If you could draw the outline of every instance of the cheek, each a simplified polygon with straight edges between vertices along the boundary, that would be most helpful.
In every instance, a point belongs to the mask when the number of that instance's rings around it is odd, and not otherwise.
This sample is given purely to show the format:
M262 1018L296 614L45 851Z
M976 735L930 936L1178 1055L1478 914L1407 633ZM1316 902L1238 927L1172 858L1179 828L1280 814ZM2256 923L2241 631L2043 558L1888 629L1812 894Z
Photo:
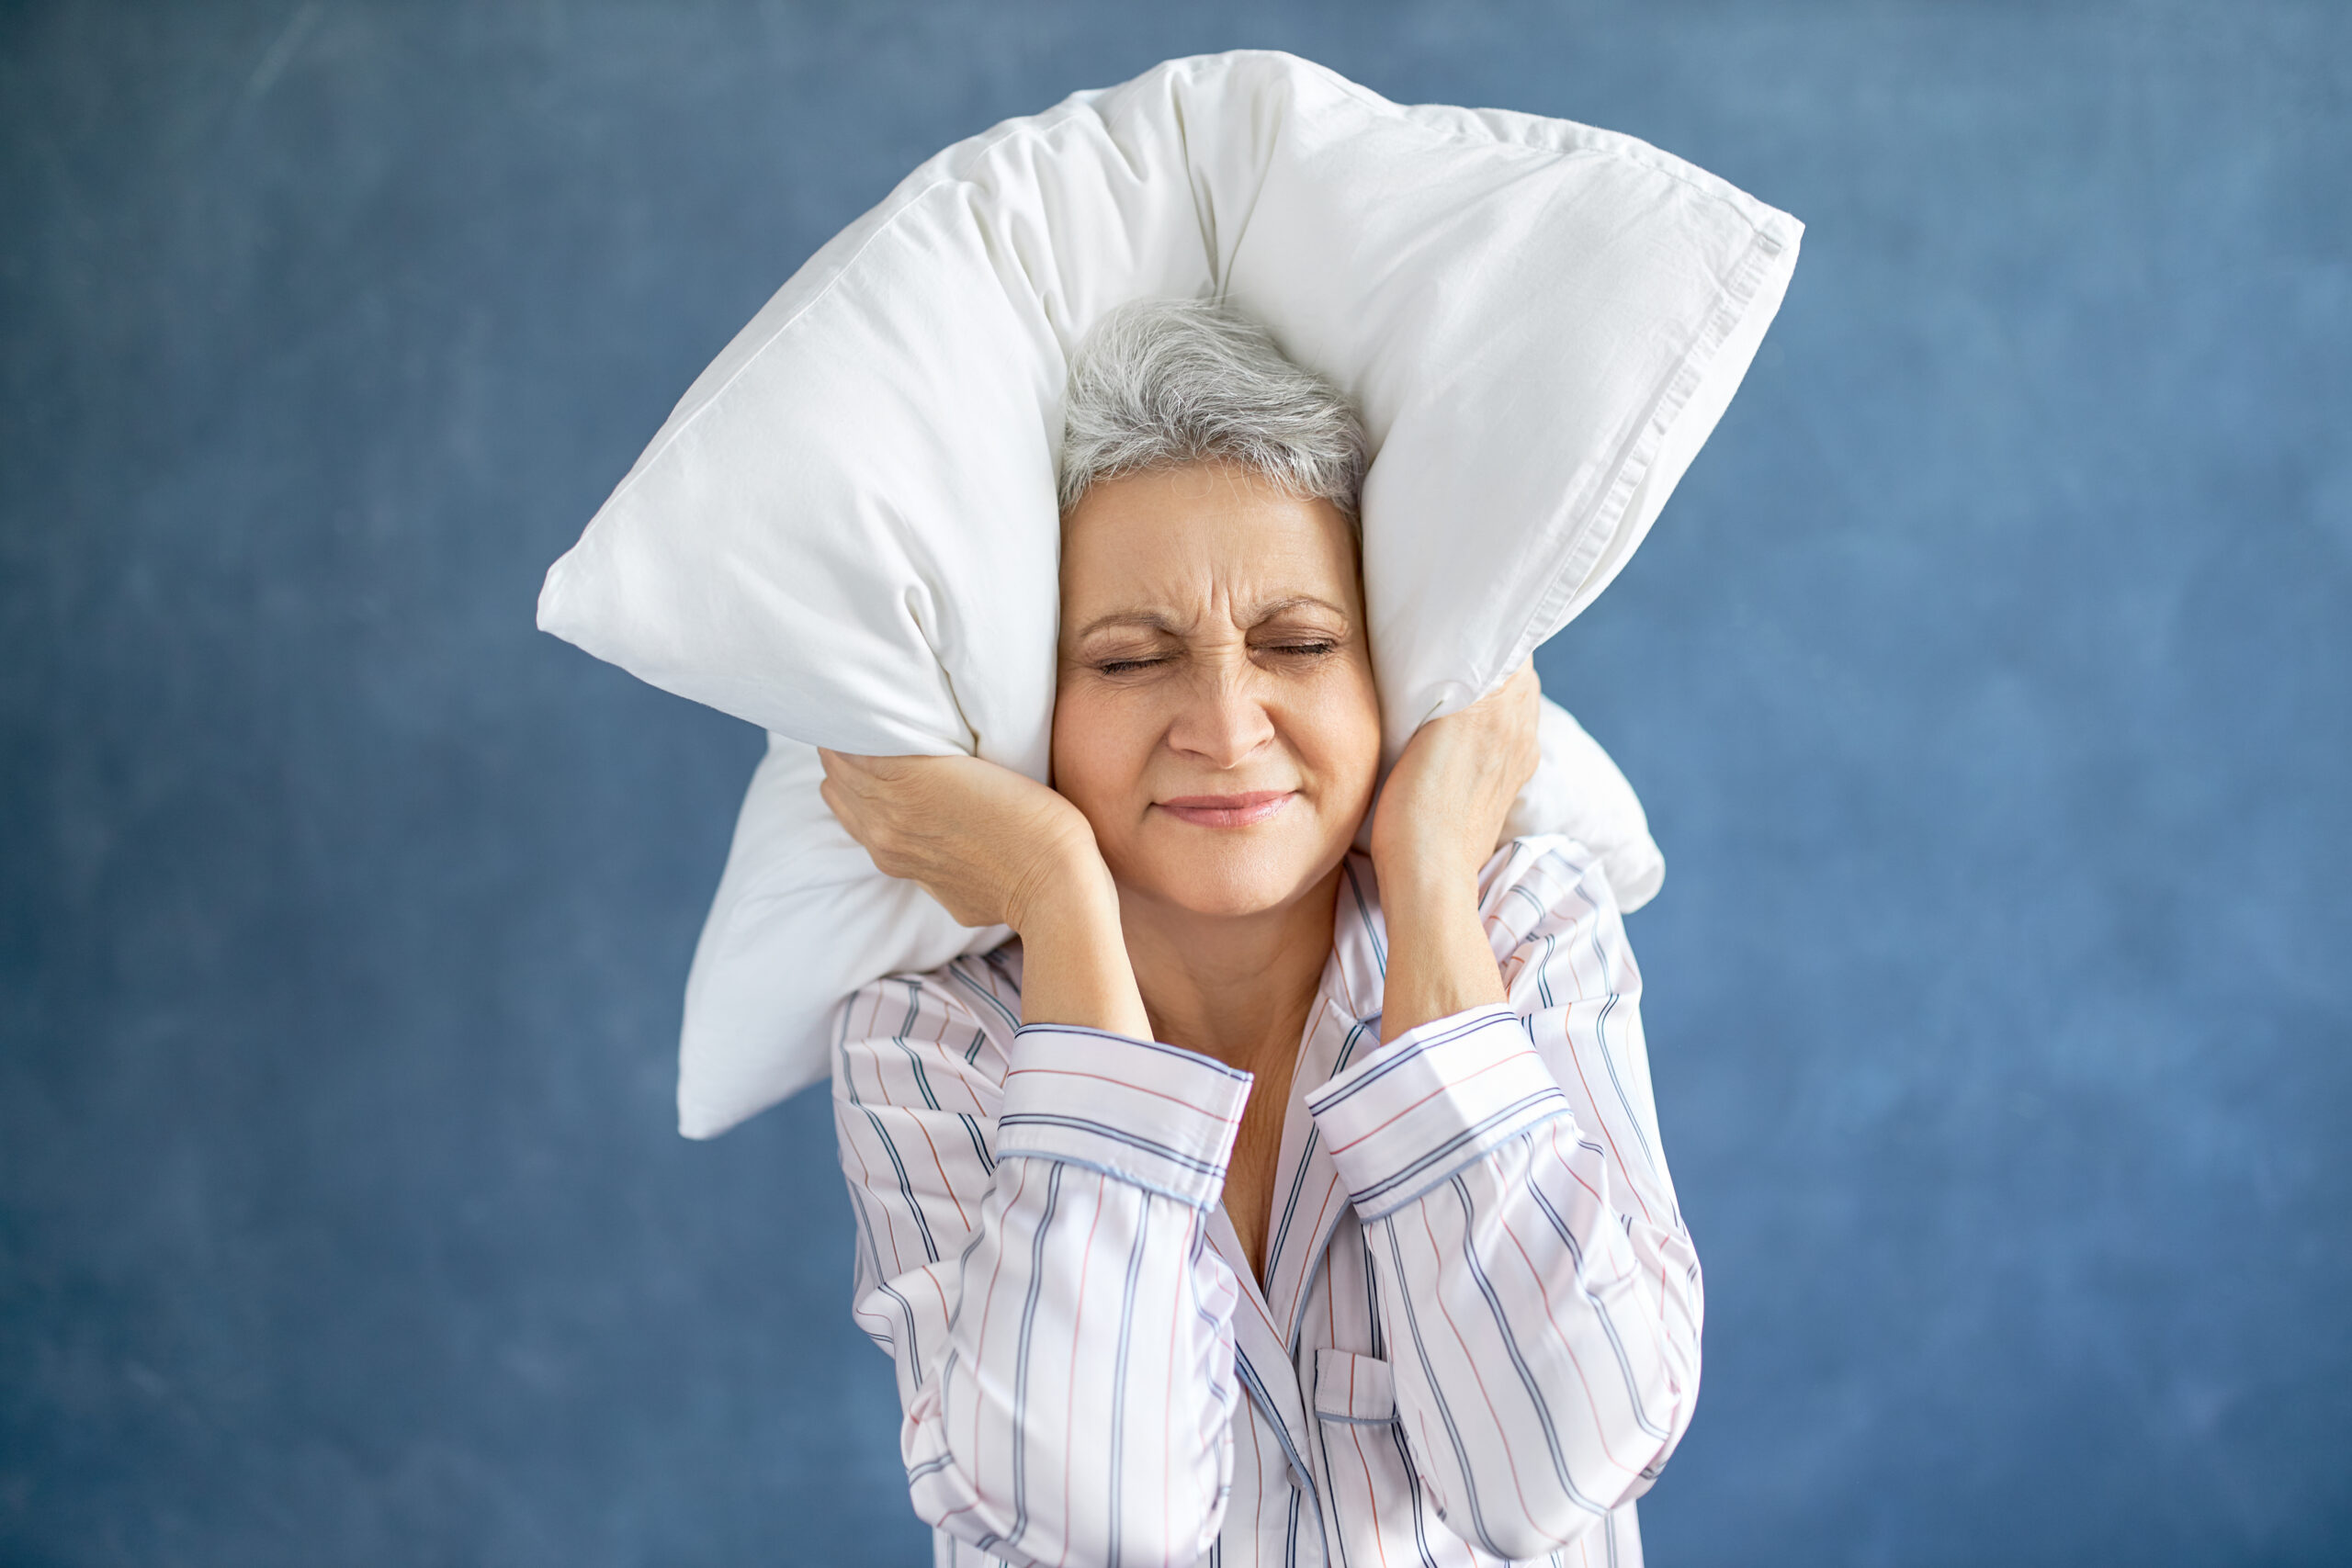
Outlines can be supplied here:
M1100 834L1113 828L1119 815L1113 807L1139 791L1144 763L1150 750L1148 736L1141 735L1130 705L1104 700L1102 694L1067 687L1057 694L1053 718L1051 747L1054 786L1087 816Z
M1317 688L1295 707L1291 728L1294 740L1306 761L1324 778L1337 804L1357 794L1368 798L1377 774L1381 747L1380 719L1376 694L1368 668L1351 665L1315 683Z

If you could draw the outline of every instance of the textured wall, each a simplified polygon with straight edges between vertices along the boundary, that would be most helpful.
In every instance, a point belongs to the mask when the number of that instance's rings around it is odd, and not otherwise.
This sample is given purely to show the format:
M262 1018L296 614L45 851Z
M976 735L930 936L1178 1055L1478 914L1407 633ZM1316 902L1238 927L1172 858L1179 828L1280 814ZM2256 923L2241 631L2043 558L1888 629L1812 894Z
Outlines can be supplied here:
M821 1102L805 1099L707 1147L669 1131L677 990L757 739L533 632L536 585L701 366L808 253L940 144L1176 53L1252 43L1297 49L1399 98L1498 104L1630 130L1807 220L1806 260L1749 385L1634 568L1545 657L1546 674L1643 787L1674 868L1661 901L1638 919L1663 1118L1711 1286L1707 1382L1695 1430L1644 1513L1657 1563L2312 1562L2352 1557L2352 9L2339 5L1395 5L736 6L548 4L9 6L0 17L0 1559L12 1563L915 1563L887 1366L847 1322L848 1227Z

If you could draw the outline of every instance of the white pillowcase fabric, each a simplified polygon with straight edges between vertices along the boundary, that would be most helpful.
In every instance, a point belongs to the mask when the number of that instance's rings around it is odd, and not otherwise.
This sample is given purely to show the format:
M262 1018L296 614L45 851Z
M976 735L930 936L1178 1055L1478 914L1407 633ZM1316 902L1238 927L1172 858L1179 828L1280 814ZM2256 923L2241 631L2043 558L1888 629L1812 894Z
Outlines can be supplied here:
M1564 121L1496 110L1395 105L1314 63L1272 51L1184 58L961 141L933 158L803 266L699 378L541 591L539 626L655 684L756 723L778 737L754 781L689 987L679 1097L682 1131L707 1137L825 1075L828 1018L838 998L883 973L931 967L1003 935L961 929L918 890L878 875L817 799L811 744L869 754L972 752L1044 778L1055 674L1058 530L1054 488L1069 354L1104 310L1136 298L1222 296L1358 403L1375 448L1362 507L1367 613L1390 758L1422 722L1476 701L1591 601L1627 560L1738 386L1785 289L1803 229L1792 218L1637 140ZM1547 771L1532 795L1576 795L1550 755L1595 758L1624 795L1587 825L1640 819L1630 788L1564 714L1547 720ZM1517 830L1563 827L1522 798Z

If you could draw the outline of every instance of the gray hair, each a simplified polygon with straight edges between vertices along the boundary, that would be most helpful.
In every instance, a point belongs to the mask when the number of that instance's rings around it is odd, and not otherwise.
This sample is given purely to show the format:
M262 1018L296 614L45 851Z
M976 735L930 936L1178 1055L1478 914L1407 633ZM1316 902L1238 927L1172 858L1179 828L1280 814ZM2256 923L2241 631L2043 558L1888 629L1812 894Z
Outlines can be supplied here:
M1146 299L1115 308L1094 324L1072 356L1058 483L1059 504L1065 514L1099 480L1158 468L1219 459L1251 470L1295 494L1329 501L1356 526L1370 445L1357 411L1336 389L1284 356L1269 332L1216 301Z

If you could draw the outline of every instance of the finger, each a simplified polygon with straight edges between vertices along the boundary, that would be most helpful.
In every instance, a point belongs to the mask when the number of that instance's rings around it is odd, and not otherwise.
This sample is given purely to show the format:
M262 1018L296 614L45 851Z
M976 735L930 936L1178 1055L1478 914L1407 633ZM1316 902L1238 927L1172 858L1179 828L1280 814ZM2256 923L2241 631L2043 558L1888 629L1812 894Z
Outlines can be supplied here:
M935 759L922 756L879 755L855 759L868 776L885 784L895 783L913 776L922 766Z
M860 842L865 841L859 829L853 798L831 779L828 778L820 784L820 796L835 818Z
M846 753L818 748L820 761L828 775L839 779L872 774L876 771L875 765L880 759L852 753Z
M1531 687L1540 694L1540 682L1534 673L1532 655L1517 667L1499 683L1470 706L1491 713L1523 700Z

